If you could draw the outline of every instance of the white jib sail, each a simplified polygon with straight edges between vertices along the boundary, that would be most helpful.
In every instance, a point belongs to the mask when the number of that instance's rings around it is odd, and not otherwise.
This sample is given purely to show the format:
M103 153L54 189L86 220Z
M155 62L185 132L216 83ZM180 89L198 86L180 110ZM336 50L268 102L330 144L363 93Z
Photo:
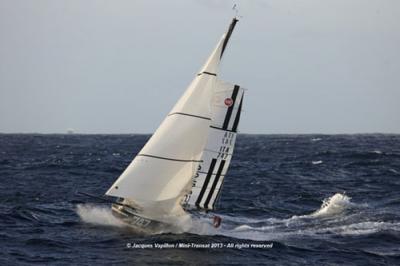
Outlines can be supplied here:
M180 203L184 195L188 193L192 183L192 178L196 173L199 164L204 156L203 151L208 139L210 127L213 123L212 101L215 97L216 79L219 63L237 19L234 19L227 33L225 33L199 73L147 143L121 175L106 193L106 195L124 198L128 201L134 202L145 210L152 210L151 212L161 216L171 214L178 215L183 213Z

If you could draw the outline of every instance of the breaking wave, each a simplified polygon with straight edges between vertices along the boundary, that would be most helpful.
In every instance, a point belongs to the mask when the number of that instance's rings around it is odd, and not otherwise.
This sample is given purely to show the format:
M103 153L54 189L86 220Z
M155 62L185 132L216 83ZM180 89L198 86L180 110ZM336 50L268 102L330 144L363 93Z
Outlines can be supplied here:
M336 194L329 198L323 200L323 202L321 206L318 210L308 216L314 217L318 217L329 216L339 214L352 207L358 206L356 204L351 203L351 198L345 195L340 193L336 193Z
M263 220L248 219L241 217L222 216L223 224L220 229L216 229L210 224L205 221L201 228L194 228L189 232L204 235L222 235L235 238L263 241L280 240L301 236L311 236L317 238L325 238L332 234L337 235L362 235L371 234L387 230L400 231L400 223L363 220L364 216L362 212L369 205L361 204L356 204L351 202L351 198L344 194L338 193L324 200L320 208L310 214L295 216L285 219L270 218Z

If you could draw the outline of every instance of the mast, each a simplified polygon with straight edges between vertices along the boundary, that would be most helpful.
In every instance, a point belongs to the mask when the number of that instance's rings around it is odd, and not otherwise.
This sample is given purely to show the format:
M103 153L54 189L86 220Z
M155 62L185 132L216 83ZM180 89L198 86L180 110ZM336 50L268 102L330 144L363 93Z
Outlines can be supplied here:
M229 41L238 20L236 17L234 17L229 27L224 40L220 57L222 59L224 52Z
M220 61L221 61L232 34L235 27L238 21L238 20L235 16L232 20L226 33L223 34L215 49L213 51L199 72L198 76L199 75L205 74L217 76L219 68Z

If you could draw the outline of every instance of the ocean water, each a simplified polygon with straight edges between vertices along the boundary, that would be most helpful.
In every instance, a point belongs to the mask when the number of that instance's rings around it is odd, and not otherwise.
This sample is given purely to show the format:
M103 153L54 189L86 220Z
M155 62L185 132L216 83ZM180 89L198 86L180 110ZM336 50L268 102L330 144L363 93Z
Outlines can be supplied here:
M146 234L127 227L111 214L110 204L76 193L81 191L95 195L102 196L148 139L150 135L58 135L0 134L0 265L54 264L59 265L157 265L254 265L400 265L400 135L239 135L233 160L227 176L217 214L223 218L222 227L217 230L210 225L209 217L194 218L191 226L180 232L165 231ZM176 248L177 244L199 245L185 248ZM166 244L163 249L153 246L156 244ZM212 243L214 248L200 247Z

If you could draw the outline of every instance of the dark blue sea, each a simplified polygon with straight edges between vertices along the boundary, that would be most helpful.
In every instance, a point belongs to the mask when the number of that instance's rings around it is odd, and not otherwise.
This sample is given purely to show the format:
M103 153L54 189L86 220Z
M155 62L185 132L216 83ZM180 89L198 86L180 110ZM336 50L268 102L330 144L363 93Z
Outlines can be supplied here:
M101 197L130 162L148 139L150 135L51 135L29 134L0 134L0 265L159 265L396 265L400 265L400 135L239 135L231 167L226 178L217 213L223 219L221 228L213 229L208 218L198 218L191 229L186 232L141 233L122 225L111 213L109 203L80 194L84 192ZM177 247L178 244L199 245L195 247ZM167 244L162 249L154 245Z

